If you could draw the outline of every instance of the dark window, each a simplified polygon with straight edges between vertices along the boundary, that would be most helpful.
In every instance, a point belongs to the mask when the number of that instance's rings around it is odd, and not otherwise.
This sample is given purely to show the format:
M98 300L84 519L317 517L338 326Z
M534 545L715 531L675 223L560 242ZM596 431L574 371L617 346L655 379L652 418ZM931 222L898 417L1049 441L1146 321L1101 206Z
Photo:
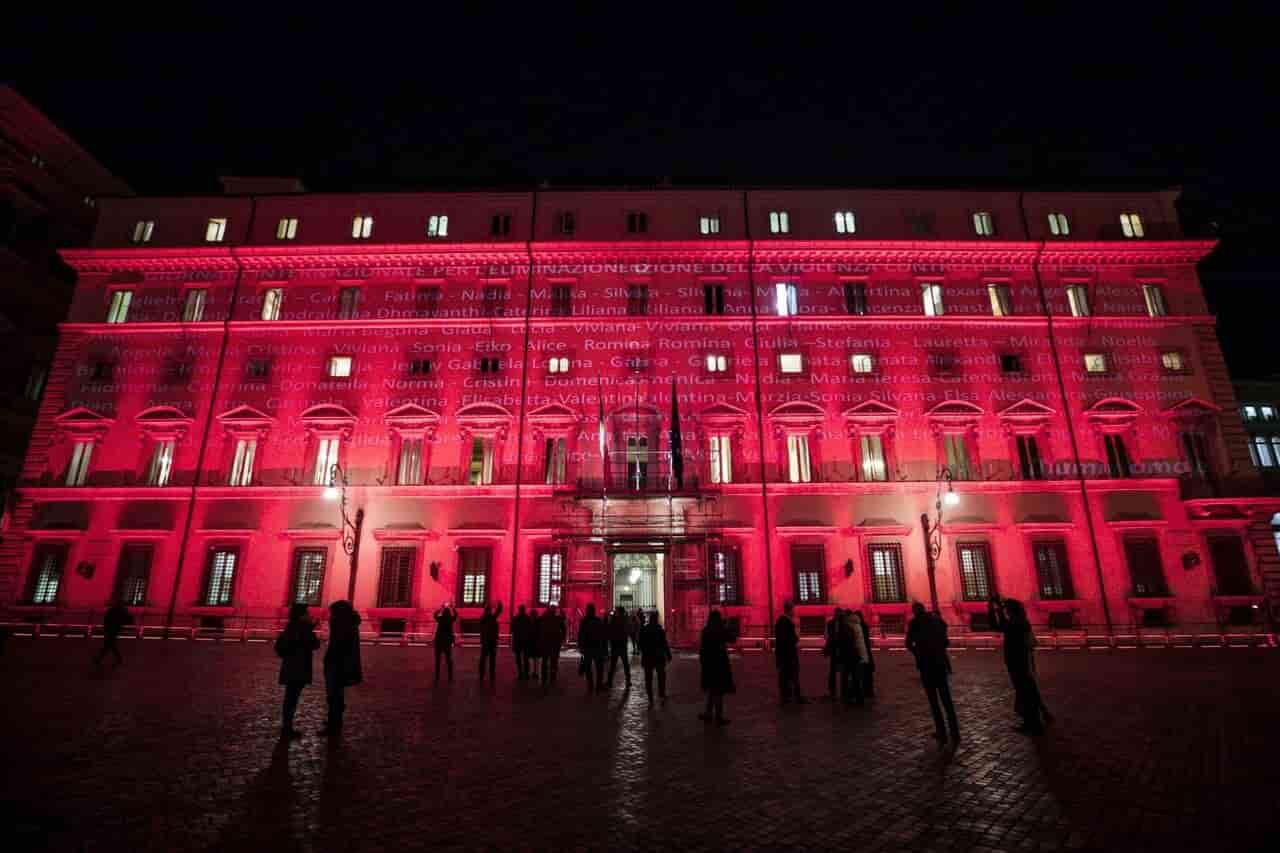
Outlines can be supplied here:
M539 606L560 605L562 601L562 593L564 574L564 563L565 555L562 550L547 550L538 552L537 559L537 578L536 601Z
M1003 374L1020 374L1024 372L1024 366L1020 355L1016 354L1000 354L1000 369Z
M1131 469L1130 460L1122 436L1115 434L1105 434L1104 439L1109 475L1114 478L1126 478L1131 476Z
M264 379L268 377L270 373L270 361L266 359L251 359L247 362L246 369L247 376L252 379Z
M558 285L552 287L551 316L572 316L572 287L568 285Z
M1185 462L1188 464L1190 476L1207 480L1212 474L1212 469L1208 447L1208 443L1204 435L1198 432L1184 432L1181 436Z
M912 234L924 236L932 235L934 232L935 215L931 212L918 212L909 215L908 220L910 228Z
M305 604L311 606L320 606L322 599L322 590L326 557L326 552L321 549L300 549L295 552L289 604Z
M90 381L97 382L110 382L113 378L115 366L114 362L104 361L97 361L92 363L90 370Z
M867 314L866 284L859 282L844 282L843 288L845 307L846 312L851 315L863 315Z
M508 213L496 213L491 218L491 236L506 236L510 234L512 216Z
M716 548L711 551L711 576L713 602L718 605L740 605L742 601L742 594L739 561L739 552L735 549Z
M627 291L628 295L627 310L627 315L638 316L642 316L647 315L648 299L648 287L645 285L629 285Z
M238 548L216 548L211 550L206 568L201 604L205 606L231 606L235 579L238 564Z
M1044 479L1044 469L1038 447L1036 436L1016 436L1016 442L1022 479Z
M795 586L795 599L797 604L812 604L825 602L825 592L823 580L825 559L822 546L808 545L793 545L790 552Z
M416 359L409 362L411 375L420 376L425 376L430 374L433 369L433 362L429 359Z
M956 375L959 371L959 361L956 355L950 352L933 352L928 355L928 362L934 375L943 376L949 376Z
M711 315L723 315L725 312L725 298L724 285L720 284L708 284L704 286L704 313Z
M418 318L431 318L437 316L441 299L441 288L437 286L418 287L415 293L415 308Z
M170 362L167 367L167 377L170 382L175 383L180 383L189 379L192 374L192 366L191 362L178 360Z
M459 589L457 599L463 607L483 606L487 599L491 550L487 548L459 548Z
M61 588L68 551L68 546L64 544L47 544L36 547L28 583L27 600L34 604L48 605L57 603Z
M28 375L24 395L27 401L39 403L46 385L48 374L48 365L43 363L36 363L31 365Z
M557 231L560 235L567 236L572 236L576 230L576 221L575 214L570 211L565 211L560 213L557 219Z
M356 319L358 312L358 308L360 293L360 288L356 287L344 287L339 290L338 319Z
M567 453L567 440L563 437L549 437L545 439L544 458L544 484L562 484L566 481Z
M1242 540L1236 536L1216 536L1209 539L1209 548L1216 584L1216 594L1221 596L1242 595L1251 595L1254 591L1247 560Z
M153 553L153 548L149 545L127 545L122 548L115 583L113 601L129 606L140 606L145 605Z
M1158 541L1153 538L1132 538L1125 540L1124 546L1133 586L1133 594L1137 597L1155 597L1168 595L1168 589L1165 581Z
M384 548L381 554L380 571L378 585L378 607L411 607L412 587L412 572L415 553L414 548Z
M503 317L506 299L506 287L499 285L488 285L484 287L482 308L484 316L491 317Z
M478 359L477 366L480 373L485 374L497 374L500 370L500 359L495 356L493 357L482 357Z
M867 548L872 602L877 603L906 602L906 590L903 569L901 547L896 543L871 545Z
M1033 549L1039 594L1040 598L1049 600L1074 599L1075 595L1070 574L1065 542L1041 542L1033 544Z
M632 234L647 233L647 214L642 212L629 212L627 215L627 232Z
M984 543L971 543L958 545L958 552L962 594L963 599L967 601L985 601L990 597L995 587L988 546Z

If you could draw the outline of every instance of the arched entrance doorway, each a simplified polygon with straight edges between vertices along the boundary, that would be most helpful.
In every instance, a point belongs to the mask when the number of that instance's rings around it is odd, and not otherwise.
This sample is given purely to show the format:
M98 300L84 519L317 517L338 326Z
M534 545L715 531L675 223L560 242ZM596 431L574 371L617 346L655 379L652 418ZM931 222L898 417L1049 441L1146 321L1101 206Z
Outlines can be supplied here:
M619 551L611 553L612 608L625 607L628 612L638 608L646 612L656 611L662 615L665 605L665 554L657 551Z

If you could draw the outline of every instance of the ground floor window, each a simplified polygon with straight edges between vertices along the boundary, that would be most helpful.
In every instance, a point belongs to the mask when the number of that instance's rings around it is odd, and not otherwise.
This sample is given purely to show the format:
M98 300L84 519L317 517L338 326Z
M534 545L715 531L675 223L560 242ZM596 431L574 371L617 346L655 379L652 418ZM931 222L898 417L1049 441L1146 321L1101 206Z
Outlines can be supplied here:
M803 604L823 603L825 599L825 592L823 580L825 559L822 545L792 545L791 550L791 560L794 576L796 603Z
M320 606L322 599L322 589L326 557L326 552L322 549L300 549L295 552L290 599L290 604L304 604L310 606Z
M562 591L564 575L564 552L560 550L540 551L537 557L537 582L536 599L539 606L561 605Z
M381 554L378 588L378 607L412 607L412 573L415 554L415 549L407 547L384 548Z
M870 578L872 601L876 603L893 603L906 601L906 592L901 549L896 543L869 545L868 550L868 561L870 569Z
M735 549L718 548L711 551L711 575L713 599L715 604L723 606L730 605L741 605L742 595L738 553Z
M487 600L491 550L487 548L459 548L459 587L458 600L463 607L483 606Z
M232 596L238 561L238 550L234 548L214 548L210 553L201 603L205 606L229 606L232 602Z
M140 606L145 605L153 553L153 548L149 545L130 544L122 547L114 591L114 601L127 606Z
M37 548L34 556L29 585L28 600L34 604L53 604L57 602L63 577L68 550L67 545L42 545Z

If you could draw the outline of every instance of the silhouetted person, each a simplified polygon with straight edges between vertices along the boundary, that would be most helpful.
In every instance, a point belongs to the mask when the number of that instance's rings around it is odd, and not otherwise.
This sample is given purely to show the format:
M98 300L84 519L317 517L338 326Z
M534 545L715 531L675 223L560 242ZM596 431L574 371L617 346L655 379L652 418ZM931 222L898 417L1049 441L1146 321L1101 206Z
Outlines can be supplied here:
M666 701L666 668L672 657L665 631L658 619L657 610L649 614L648 620L639 630L638 641L640 650L641 664L644 670L646 692L649 702L653 702L653 675L657 673L659 697L662 701Z
M784 602L783 611L774 626L775 661L778 672L778 678L781 704L786 704L793 698L799 703L806 703L801 691L799 679L799 635L793 618L794 604L789 600Z
M502 611L502 603L498 602L496 610L486 603L480 622L480 631L481 651L479 667L480 675L480 680L484 680L486 661L488 664L489 679L492 683L495 679L496 658L499 636L499 617Z
M531 610L527 667L528 677L537 680L539 676L539 663L542 656L540 638L540 633L542 626L542 619L536 607Z
M852 622L851 611L845 610L837 620L835 633L836 657L839 667L841 700L847 704L864 705L860 670L865 656L865 641L860 629Z
M95 657L95 663L100 664L109 651L114 657L114 665L119 666L123 661L117 645L119 636L124 627L133 624L134 620L132 616L124 605L118 602L110 607L104 615L103 624L104 643L101 649Z
M433 642L435 654L434 659L434 682L438 683L440 675L440 663L443 656L447 664L448 680L453 682L453 669L452 650L455 642L454 625L457 620L457 611L451 607L449 603L445 603L434 614L436 629Z
M945 622L936 614L927 613L922 603L916 602L912 604L913 617L907 629L906 646L913 653L929 703L935 726L935 738L941 742L947 739L947 726L950 726L950 736L953 741L959 741L960 737L957 718L949 687L950 664L946 649L949 645ZM944 709L946 716L946 726L943 717Z
M547 685L556 681L561 649L565 640L565 624L563 616L557 612L556 605L550 605L539 620L538 639L541 662L541 684Z
M872 636L870 628L861 610L853 612L864 638L866 655L865 661L862 670L862 681L864 695L868 698L874 698L874 674L875 668Z
M704 713L699 715L699 719L708 722L714 720L719 725L725 725L730 721L723 716L723 697L736 691L726 644L734 639L732 634L724 622L718 610L712 610L701 633L699 656L701 672L701 684L707 695Z
M631 678L628 647L630 636L631 625L624 607L618 607L610 619L608 626L609 658L609 669L607 679L607 687L612 687L618 661L621 661L625 679L625 687L629 689L631 685Z
M286 687L283 705L281 737L293 739L302 737L302 733L295 728L293 724L297 707L303 688L312 682L312 659L314 650L320 645L306 604L293 604L289 612L288 623L275 642L275 650L281 661L278 683Z
M641 654L639 639L639 635L646 623L642 609L638 607L632 611L629 633L632 646L632 654L638 655Z
M1023 605L1015 599L1005 599L1003 603L994 594L988 604L988 613L993 627L1003 634L1003 649L1005 664L1015 691L1015 713L1023 720L1018 730L1027 734L1038 735L1044 732L1042 717L1044 710L1034 670L1034 636Z
M362 682L359 628L361 620L348 600L340 600L332 603L329 608L329 642L323 660L323 665L328 713L328 719L319 734L326 735L337 735L342 731L345 709L345 688Z
M824 640L823 655L828 659L828 677L827 681L829 698L834 702L837 697L837 679L840 665L836 653L836 637L837 625L843 611L840 607L836 607L830 620L826 623Z
M608 652L608 637L606 625L597 617L594 604L588 604L583 618L579 624L578 645L581 657L580 670L586 678L589 693L604 689L604 665Z
M516 615L512 618L510 627L512 648L515 659L518 680L527 680L529 676L529 667L530 645L532 630L530 617L526 612L525 605L520 605Z

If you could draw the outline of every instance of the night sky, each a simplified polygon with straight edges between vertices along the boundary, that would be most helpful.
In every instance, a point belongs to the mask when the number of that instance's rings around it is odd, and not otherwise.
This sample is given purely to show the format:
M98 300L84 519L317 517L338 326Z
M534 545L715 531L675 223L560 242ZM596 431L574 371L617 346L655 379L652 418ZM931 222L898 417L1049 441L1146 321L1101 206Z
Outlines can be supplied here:
M962 20L884 19L866 12L842 23L796 8L829 42L783 32L779 5L753 24L768 40L721 22L707 28L647 6L613 7L615 18L543 26L510 20L498 5L467 21L431 12L407 19L360 7L309 8L304 17L332 20L320 26L209 7L220 15L179 30L145 29L85 20L18 21L0 56L1 75L139 193L168 194L216 191L218 174L299 176L313 190L528 186L535 184L710 184L1106 188L1184 187L1183 218L1190 234L1220 236L1224 244L1201 270L1234 376L1280 375L1271 347L1271 285L1277 270L1277 118L1272 48L1260 42L1272 25L1255 15L1179 17L1154 6L1146 19L1072 5L1063 19L1005 19L978 4Z

